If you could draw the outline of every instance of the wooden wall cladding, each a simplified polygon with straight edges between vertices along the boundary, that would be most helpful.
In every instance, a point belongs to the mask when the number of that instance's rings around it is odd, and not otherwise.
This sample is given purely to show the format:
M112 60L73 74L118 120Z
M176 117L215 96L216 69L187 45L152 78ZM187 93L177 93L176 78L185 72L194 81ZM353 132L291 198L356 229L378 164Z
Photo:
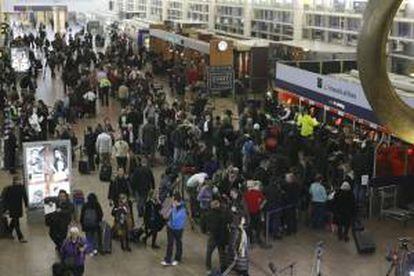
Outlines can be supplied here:
M225 51L220 51L218 48L218 43L223 40L216 39L214 39L210 41L210 66L233 66L233 45L231 41L227 41L228 45L228 49Z

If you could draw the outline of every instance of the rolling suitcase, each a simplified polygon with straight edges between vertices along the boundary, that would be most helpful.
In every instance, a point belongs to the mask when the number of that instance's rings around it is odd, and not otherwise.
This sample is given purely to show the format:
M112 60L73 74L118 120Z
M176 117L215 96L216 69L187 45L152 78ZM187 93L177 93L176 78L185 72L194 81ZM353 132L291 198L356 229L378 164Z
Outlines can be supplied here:
M359 220L356 220L353 224L352 228L352 232L356 247L359 254L370 254L375 252L376 248L376 246L371 233L369 231L365 230L362 224Z
M100 225L101 233L101 240L100 249L102 254L111 254L112 252L112 230L110 226L106 221L102 221Z
M90 172L89 163L87 159L84 154L82 147L80 149L80 158L78 164L78 170L80 174L89 174Z
M111 180L112 174L112 167L109 165L104 165L106 164L102 165L100 171L99 175L100 181L105 182L109 182Z

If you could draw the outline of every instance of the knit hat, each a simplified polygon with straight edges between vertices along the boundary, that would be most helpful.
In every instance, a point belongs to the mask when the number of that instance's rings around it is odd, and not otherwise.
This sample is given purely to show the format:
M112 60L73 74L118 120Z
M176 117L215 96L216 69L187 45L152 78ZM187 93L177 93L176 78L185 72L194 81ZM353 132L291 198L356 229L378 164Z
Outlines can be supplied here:
M351 190L351 186L349 182L345 181L346 182L343 182L340 188L341 190L345 191L349 191Z

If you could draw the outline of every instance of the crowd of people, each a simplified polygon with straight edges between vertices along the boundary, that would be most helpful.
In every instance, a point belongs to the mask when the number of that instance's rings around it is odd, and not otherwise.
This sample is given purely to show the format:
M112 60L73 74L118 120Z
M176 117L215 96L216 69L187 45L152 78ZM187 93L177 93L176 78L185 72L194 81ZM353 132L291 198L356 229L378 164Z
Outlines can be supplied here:
M362 175L369 174L373 157L373 146L368 136L362 136L357 143L347 128L331 135L329 127L321 125L309 109L293 110L283 104L260 109L246 101L241 102L237 115L228 110L216 115L209 106L207 97L192 84L186 83L187 90L198 95L190 102L184 95L171 100L157 84L151 70L147 70L148 56L144 49L134 50L131 42L124 34L112 31L108 45L96 54L92 35L81 31L73 36L56 34L52 42L48 41L41 26L37 35L31 34L22 39L35 52L43 56L53 78L59 70L65 89L65 98L56 102L51 111L41 100L36 100L37 60L33 53L26 85L19 84L22 89L30 88L19 97L10 62L3 61L0 104L5 110L6 168L13 173L17 169L16 150L21 142L54 139L70 139L73 149L82 144L82 152L87 158L87 172L98 171L102 181L104 170L110 181L107 199L99 199L91 190L82 208L78 221L80 225L72 223L76 210L66 191L61 190L56 201L57 211L46 219L50 235L62 260L54 270L70 269L74 275L83 275L86 254L110 253L103 249L106 238L101 202L108 199L113 220L110 230L112 237L120 241L122 250L131 251L131 242L146 243L150 237L152 249L159 249L158 234L165 226L167 234L166 254L161 264L165 266L176 266L182 261L184 248L182 241L187 222L193 227L199 227L208 238L205 266L208 274L213 276L212 255L217 248L220 258L220 274L231 269L244 276L249 274L249 252L254 244L263 245L265 232L276 240L298 232L298 216L303 213L305 222L312 228L321 229L334 224L338 226L338 239L348 241L349 228L363 194L360 180ZM83 116L95 116L98 98L103 106L107 106L111 98L118 100L122 109L115 126L106 117L94 127L88 125L81 144L70 126ZM19 208L10 226L16 230L19 241L25 241L18 227L18 217L22 216ZM153 170L160 165L166 167L160 182L156 183ZM6 209L13 211L9 203L17 195L5 193ZM111 178L112 164L116 167ZM186 64L177 64L182 69Z

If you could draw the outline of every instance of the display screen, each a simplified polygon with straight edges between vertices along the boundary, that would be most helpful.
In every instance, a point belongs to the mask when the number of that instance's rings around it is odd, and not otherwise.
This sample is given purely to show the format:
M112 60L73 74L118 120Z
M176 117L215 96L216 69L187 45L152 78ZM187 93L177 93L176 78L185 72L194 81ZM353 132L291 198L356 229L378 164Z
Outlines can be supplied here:
M24 156L24 166L25 180L30 208L41 208L46 197L57 196L60 190L64 190L70 193L71 171L71 153L70 142L67 140L61 140L59 141L52 141L25 143L23 144Z
M26 48L11 48L11 56L12 68L17 72L27 72L30 68L30 62L28 52Z

